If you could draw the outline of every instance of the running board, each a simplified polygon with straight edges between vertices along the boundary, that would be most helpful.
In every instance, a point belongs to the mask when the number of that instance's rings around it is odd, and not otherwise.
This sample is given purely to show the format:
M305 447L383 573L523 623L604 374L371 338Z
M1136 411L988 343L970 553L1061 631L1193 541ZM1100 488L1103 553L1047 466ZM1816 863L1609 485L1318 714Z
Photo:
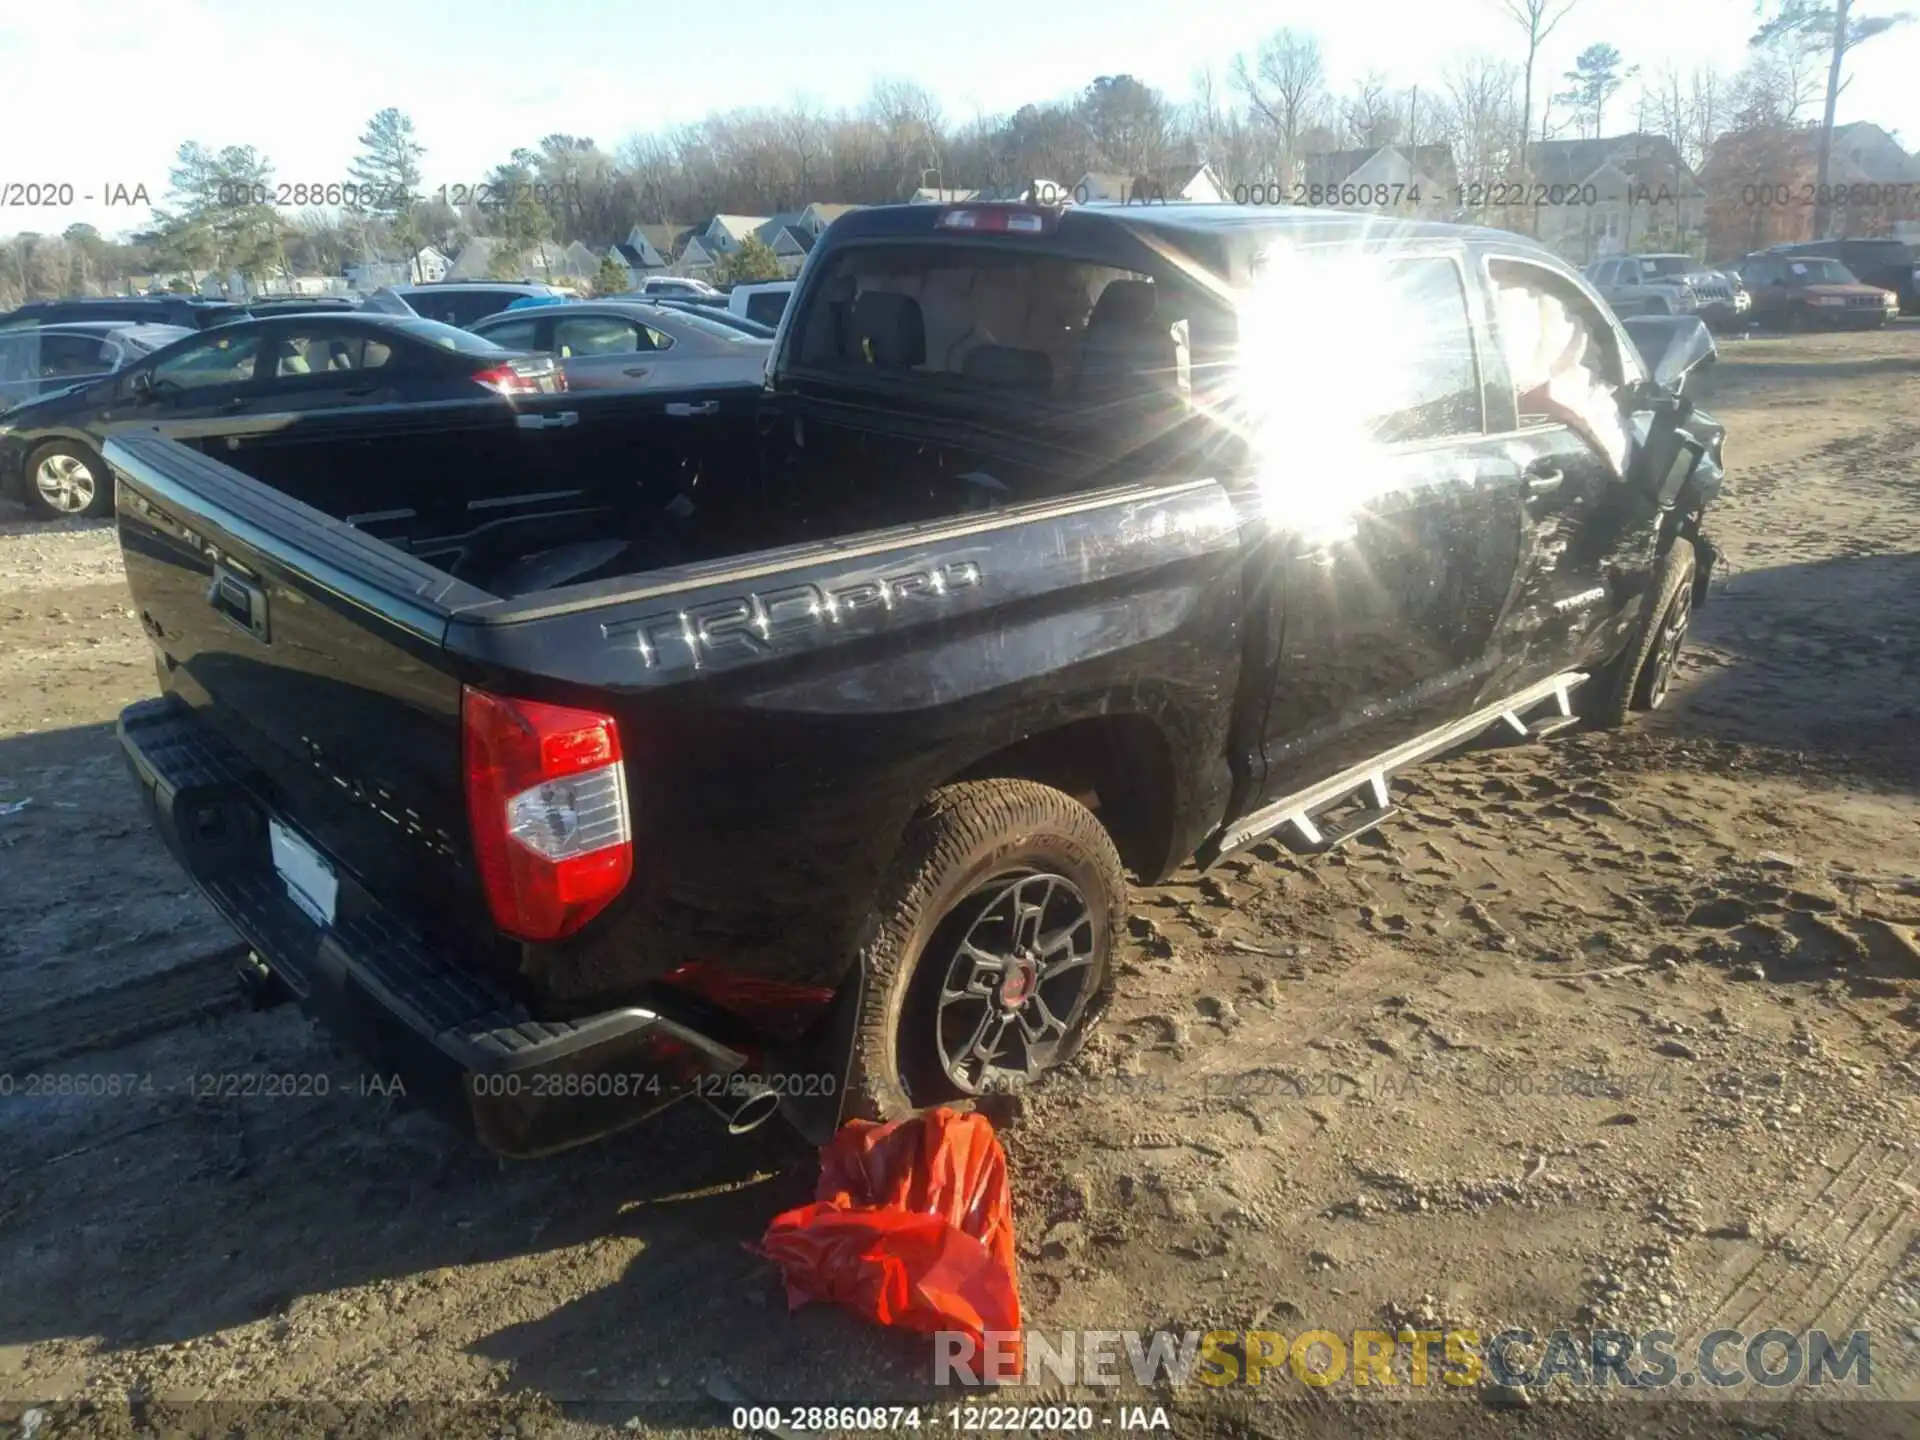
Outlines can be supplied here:
M1588 677L1584 672L1569 671L1537 683L1512 696L1479 709L1461 719L1417 737L1363 763L1271 803L1231 824L1202 845L1195 859L1203 872L1222 858L1284 828L1292 830L1292 847L1316 854L1375 827L1393 811L1388 784L1392 774L1451 749L1499 724L1523 736L1537 736L1575 722L1569 692ZM1342 822L1316 825L1313 817L1341 803L1359 801L1364 797L1372 805ZM1526 712L1551 699L1556 713L1531 727L1522 717Z

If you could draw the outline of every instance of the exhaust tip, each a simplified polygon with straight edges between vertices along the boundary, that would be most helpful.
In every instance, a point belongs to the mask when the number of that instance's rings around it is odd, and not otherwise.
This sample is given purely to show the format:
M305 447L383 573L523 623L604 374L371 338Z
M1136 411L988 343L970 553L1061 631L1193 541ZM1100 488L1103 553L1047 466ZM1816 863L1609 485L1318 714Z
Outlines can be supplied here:
M728 1131L730 1135L739 1136L754 1130L772 1118L779 1110L780 1096L775 1090L769 1088L756 1091L740 1102L728 1117Z

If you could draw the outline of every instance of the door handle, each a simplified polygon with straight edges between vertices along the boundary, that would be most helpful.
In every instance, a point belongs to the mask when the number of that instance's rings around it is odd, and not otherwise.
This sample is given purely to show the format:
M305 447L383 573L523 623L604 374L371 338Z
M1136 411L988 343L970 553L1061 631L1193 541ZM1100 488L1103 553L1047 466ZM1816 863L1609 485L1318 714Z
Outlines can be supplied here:
M264 643L269 639L266 595L262 589L239 576L224 565L215 563L206 598L211 607L225 618Z
M636 378L643 377L650 373L650 367L644 366L625 367L622 373L627 376Z
M569 411L552 414L521 414L516 416L515 421L517 428L533 430L570 427L579 424L579 413Z
M249 402L245 397L235 396L224 402L221 408L226 411L235 411L245 408Z
M717 399L698 403L672 402L665 405L665 414L674 417L687 417L710 416L718 413L721 404Z
M344 394L357 397L375 393L381 387L374 383L346 387Z

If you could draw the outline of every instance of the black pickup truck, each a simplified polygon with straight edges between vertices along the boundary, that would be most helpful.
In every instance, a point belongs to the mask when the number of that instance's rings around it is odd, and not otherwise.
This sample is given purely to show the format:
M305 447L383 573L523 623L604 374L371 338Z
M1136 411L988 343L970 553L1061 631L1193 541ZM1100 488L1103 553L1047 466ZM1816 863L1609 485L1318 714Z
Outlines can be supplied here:
M1147 884L1270 835L1313 851L1379 823L1395 771L1501 726L1521 735L1658 705L1713 558L1698 523L1719 482L1721 430L1681 392L1713 344L1692 318L1620 324L1576 272L1517 235L1355 216L1197 205L1048 208L977 204L854 211L825 235L781 324L765 383L692 392L517 397L512 408L453 402L184 422L111 440L125 568L164 693L123 713L119 734L168 846L246 942L261 995L291 995L425 1085L501 1154L538 1155L608 1132L688 1093L712 1101L740 1131L781 1110L808 1132L1023 1085L1072 1055L1108 998L1128 871Z

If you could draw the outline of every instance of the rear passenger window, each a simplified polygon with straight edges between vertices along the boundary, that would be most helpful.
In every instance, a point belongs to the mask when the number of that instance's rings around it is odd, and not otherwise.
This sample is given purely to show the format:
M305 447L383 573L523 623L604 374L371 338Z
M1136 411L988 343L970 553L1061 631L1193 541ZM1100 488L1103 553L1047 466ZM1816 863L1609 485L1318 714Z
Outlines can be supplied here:
M788 303L790 292L780 293L765 292L749 296L745 305L746 318L771 326L777 325Z
M1369 438L1383 445L1476 434L1483 430L1482 395L1463 278L1453 261L1438 258L1400 263L1389 267L1387 282L1395 312L1406 322L1377 347L1379 377L1358 377L1361 387L1374 389L1386 403L1372 410Z
M979 245L904 244L843 252L814 294L797 339L801 364L917 378L942 389L1087 404L1191 394L1187 345L1190 299L1137 272L1050 255L1002 251Z

